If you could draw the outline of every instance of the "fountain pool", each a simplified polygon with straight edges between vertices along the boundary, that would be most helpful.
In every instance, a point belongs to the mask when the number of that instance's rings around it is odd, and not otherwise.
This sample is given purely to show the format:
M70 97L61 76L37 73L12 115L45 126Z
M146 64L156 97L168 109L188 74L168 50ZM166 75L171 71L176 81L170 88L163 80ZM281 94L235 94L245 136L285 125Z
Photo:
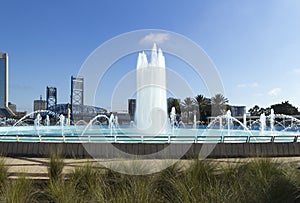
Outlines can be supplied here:
M208 126L198 126L196 129L195 126L179 127L175 118L176 113L173 107L170 116L170 129L164 132L157 134L146 134L137 130L133 125L123 126L118 125L116 118L113 114L109 118L104 115L99 115L92 119L89 123L78 122L83 125L68 125L64 124L64 117L60 116L59 125L51 126L43 125L38 113L34 126L12 126L0 127L0 142L61 142L78 143L93 142L116 143L193 143L244 143L249 142L253 143L262 142L300 142L298 138L300 135L300 121L290 116L278 115L275 114L268 116L263 115L258 121L254 121L251 126L246 126L241 122L232 116L229 111L224 115L216 117ZM293 122L284 128L277 120L282 120L282 118L287 118L281 122ZM100 118L107 120L108 125L103 125L97 120ZM258 123L261 127L252 128ZM281 126L281 130L277 130L277 126ZM46 120L48 124L50 122Z
M69 116L57 115L53 112L46 110L33 112L23 117L12 126L8 126L0 127L0 142L46 142L83 143L87 142L120 143L193 143L221 143L278 142L298 142L300 134L300 120L290 116L280 114L276 114L271 109L271 115L267 116L263 113L259 119L251 122L247 122L247 118L245 114L242 122L233 117L230 111L213 119L208 126L196 126L199 122L194 114L193 126L185 126L182 121L177 121L175 108L173 106L169 117L167 110L166 87L166 69L165 58L161 49L154 44L149 62L145 52L138 53L136 71L136 95L137 99L135 121L128 126L120 126L118 123L118 118L112 114L109 118L105 115L99 115L93 118L87 123L84 121L78 121L74 125L70 125ZM25 122L28 116L34 117L34 125L30 126ZM51 124L50 116L56 118L55 122ZM105 119L105 126L100 123Z

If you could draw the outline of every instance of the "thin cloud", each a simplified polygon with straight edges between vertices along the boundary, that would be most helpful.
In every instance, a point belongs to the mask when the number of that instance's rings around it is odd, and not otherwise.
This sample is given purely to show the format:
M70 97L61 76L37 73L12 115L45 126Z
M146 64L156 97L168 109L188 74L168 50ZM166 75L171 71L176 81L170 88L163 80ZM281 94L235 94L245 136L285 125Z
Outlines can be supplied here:
M281 88L275 88L271 89L268 93L268 95L272 96L276 96L280 94L282 92Z
M254 93L253 96L260 97L261 97L265 94L261 93Z
M252 82L254 83L246 83L238 84L237 87L240 88L255 88L259 87L259 84L256 82Z
M295 68L294 70L293 68L293 73L295 73L300 74L300 68Z
M146 45L156 43L160 44L168 40L169 40L170 36L168 33L151 33L147 35L142 38L139 43L142 44L148 44Z

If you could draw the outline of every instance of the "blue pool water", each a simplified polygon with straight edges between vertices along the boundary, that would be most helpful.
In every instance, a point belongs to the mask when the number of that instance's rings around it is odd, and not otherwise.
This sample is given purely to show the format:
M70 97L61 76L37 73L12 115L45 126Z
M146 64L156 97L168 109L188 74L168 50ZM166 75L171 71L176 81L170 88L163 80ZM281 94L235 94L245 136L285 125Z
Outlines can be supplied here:
M208 129L202 126L196 129L190 128L178 128L171 132L155 135L143 134L136 131L128 126L123 126L114 130L109 129L107 126L58 126L41 126L37 127L33 126L17 126L15 127L0 127L0 141L5 142L78 142L104 142L108 143L119 142L139 143L143 142L148 143L192 143L196 142L201 143L205 143L209 142L213 143L224 142L233 143L256 142L299 142L298 136L300 136L300 134L297 129L286 131L269 131L267 130L263 132L259 130L229 129Z

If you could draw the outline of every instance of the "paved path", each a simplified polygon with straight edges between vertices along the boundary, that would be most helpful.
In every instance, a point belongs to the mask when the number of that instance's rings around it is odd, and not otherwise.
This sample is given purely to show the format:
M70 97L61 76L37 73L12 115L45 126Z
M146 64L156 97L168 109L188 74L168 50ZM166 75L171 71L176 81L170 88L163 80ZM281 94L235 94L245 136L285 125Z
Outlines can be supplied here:
M10 178L15 178L19 175L23 173L32 178L37 179L48 179L48 171L47 166L48 168L49 159L45 158L28 158L24 157L19 158L3 157L5 164L8 168L8 173ZM116 162L117 161L124 162L124 160L109 160L105 159L97 161L92 159L64 159L65 166L63 172L65 174L72 172L77 167L82 166L88 163L92 164L95 167L104 168L101 166L101 162L104 163ZM207 160L220 163L220 162L225 164L230 163L234 164L235 163L242 163L256 158L231 158L229 159L207 159ZM296 165L296 167L300 167L300 157L282 157L280 158L272 158L273 160L281 162L292 163ZM181 163L185 165L191 162L191 160L180 160ZM163 162L167 160L156 160L154 162ZM148 162L153 162L154 160L145 160L143 161Z

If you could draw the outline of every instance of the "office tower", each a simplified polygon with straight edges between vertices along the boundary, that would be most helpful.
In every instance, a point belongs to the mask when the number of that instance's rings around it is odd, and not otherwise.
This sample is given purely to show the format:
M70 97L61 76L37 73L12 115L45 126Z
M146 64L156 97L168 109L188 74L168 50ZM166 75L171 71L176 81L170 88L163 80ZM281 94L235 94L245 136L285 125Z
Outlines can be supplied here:
M76 77L72 76L71 79L71 105L84 105L84 79L81 77Z
M0 51L0 117L8 117L15 114L9 109L8 104L8 54L6 53L1 53Z
M46 100L47 110L48 108L48 111L51 106L55 106L57 103L57 89L58 88L54 87L47 86L46 91Z
M5 53L0 53L0 108L5 109L7 109L8 105L8 55Z
M71 119L72 121L77 120L83 120L84 102L84 79L81 77L76 77L72 76L71 79L71 104L70 108L71 112Z

